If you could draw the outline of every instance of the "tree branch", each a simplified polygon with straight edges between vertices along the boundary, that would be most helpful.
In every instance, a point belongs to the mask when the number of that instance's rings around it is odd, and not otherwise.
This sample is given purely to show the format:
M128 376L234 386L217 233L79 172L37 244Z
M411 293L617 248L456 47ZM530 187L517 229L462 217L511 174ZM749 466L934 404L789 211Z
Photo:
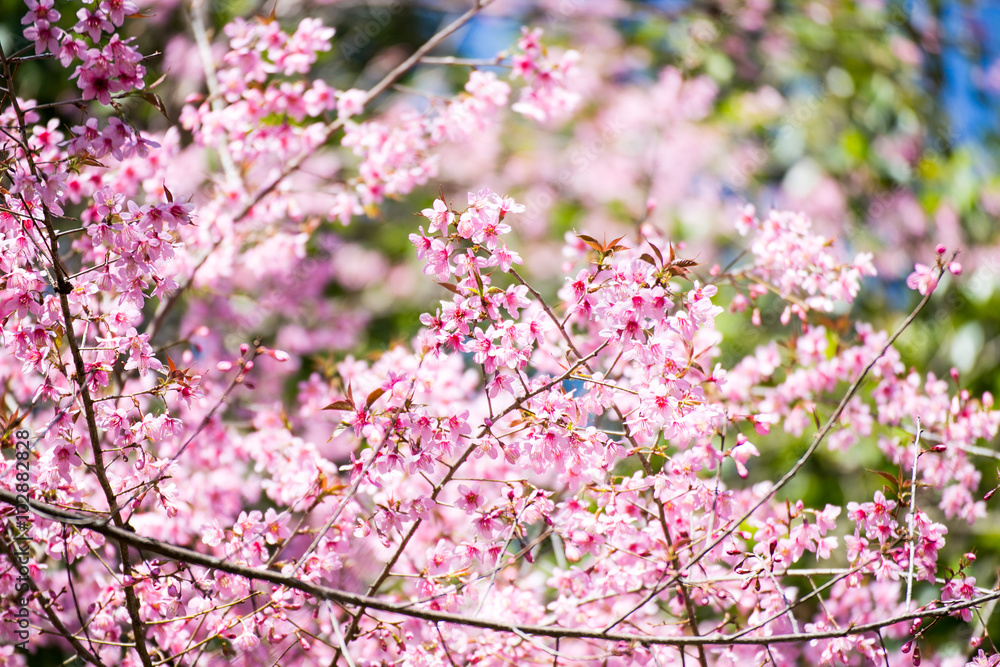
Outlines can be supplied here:
M146 537L75 511L71 511L29 498L28 509L44 518L62 522L98 533L120 542L185 564L203 567L298 590L320 600L328 600L339 604L376 610L435 623L443 622L495 631L546 637L622 641L640 645L693 646L760 645L788 643L853 636L876 631L885 627L919 618L940 618L1000 598L1000 591L990 591L974 598L943 603L939 606L906 613L876 621L840 629L749 637L741 637L716 633L700 636L662 636L638 633L604 632L598 629L521 624L481 619L463 615L415 608L406 603L394 603L375 597L353 593L308 582L273 571L240 565L186 548ZM17 502L17 495L5 489L0 489L0 501L14 506Z

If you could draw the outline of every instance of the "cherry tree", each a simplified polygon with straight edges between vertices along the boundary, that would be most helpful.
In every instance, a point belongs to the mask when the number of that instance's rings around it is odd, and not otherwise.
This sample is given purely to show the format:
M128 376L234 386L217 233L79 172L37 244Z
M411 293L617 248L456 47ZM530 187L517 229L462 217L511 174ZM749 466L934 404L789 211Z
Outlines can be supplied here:
M129 0L81 1L25 0L22 49L2 45L0 243L4 457L0 464L1 665L39 664L53 654L96 665L791 664L998 664L988 625L998 593L972 534L991 521L992 449L1000 423L989 392L971 393L956 369L945 377L906 363L897 344L950 285L988 267L986 253L920 239L905 270L879 258L876 235L816 212L758 208L733 194L766 160L718 163L730 150L756 156L713 114L720 89L712 77L665 64L639 84L611 75L634 53L599 30L615 3L573 3L579 29L558 46L541 25L525 25L494 58L469 58L447 52L457 31L502 8L482 0L452 16L421 46L380 64L354 87L335 87L317 69L362 48L315 17L236 16L213 36L206 7L193 2L179 70L198 69L176 117L160 92L182 90L169 71L157 78L135 32L159 19ZM19 69L42 60L76 85L74 97L45 103L19 97ZM910 310L868 317L852 305L893 269L912 297ZM364 344L378 317L404 302L420 304L398 338L378 349ZM863 461L818 492L804 484L822 456ZM569 230L557 228L559 201L577 201L591 212ZM379 226L400 230L409 243L393 257L373 241ZM765 19L746 7L727 18L752 26ZM762 89L757 106L787 104ZM433 76L459 77L446 94ZM623 201L617 221L605 211Z

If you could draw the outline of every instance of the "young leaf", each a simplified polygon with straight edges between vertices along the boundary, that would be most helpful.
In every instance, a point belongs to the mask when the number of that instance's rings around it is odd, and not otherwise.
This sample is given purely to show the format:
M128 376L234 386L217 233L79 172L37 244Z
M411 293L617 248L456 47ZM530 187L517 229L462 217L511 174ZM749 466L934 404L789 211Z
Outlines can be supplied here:
M175 364L169 356L170 355L165 355L167 359L169 370L167 377L167 381L178 381L185 385L188 379L186 371L178 369Z
M152 83L145 87L147 90L151 90L155 88L160 85L164 81L165 81L169 73L170 72L164 72L161 76Z
M108 167L92 157L92 156L88 154L84 154L79 157L79 163L89 166L93 166L107 169Z
M899 487L899 480L886 471L880 471L868 469L868 472L871 472L887 480L893 488L898 489Z
M660 265L664 264L663 257L661 252L657 246L653 244L649 244L651 248L656 255L659 260Z
M605 252L609 251L614 252L618 250L624 250L628 248L618 243L627 235L623 234L605 245Z
M604 246L594 238L588 235L582 234L577 234L577 237L584 241L590 247L599 252L604 252Z
M374 402L385 393L385 390L381 388L377 388L371 392L368 396L366 400L365 408L369 409Z
M322 408L322 410L333 410L352 411L355 409L353 403L346 399L339 399Z

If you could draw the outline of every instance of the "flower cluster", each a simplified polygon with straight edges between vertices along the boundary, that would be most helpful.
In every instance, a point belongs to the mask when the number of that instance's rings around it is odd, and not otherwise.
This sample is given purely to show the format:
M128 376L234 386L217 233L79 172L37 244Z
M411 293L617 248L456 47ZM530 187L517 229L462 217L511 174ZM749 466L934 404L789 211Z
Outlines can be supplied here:
M34 43L36 55L49 52L58 57L65 68L75 61L81 61L70 78L76 78L84 99L95 99L102 104L109 104L113 94L143 89L145 70L142 64L142 56L133 44L133 38L122 39L115 31L123 25L125 17L139 12L137 5L129 0L104 0L96 7L81 7L76 15L79 20L70 31L65 31L56 25L62 14L54 8L54 0L26 0L29 13L21 20L26 26L23 35Z
M746 210L736 224L748 241L748 269L703 271L682 236L716 195L678 192L709 157L696 149L712 133L694 129L714 104L716 84L664 67L648 91L624 82L574 132L569 159L580 171L547 177L594 206L617 200L629 225L588 211L573 221L589 233L568 232L556 263L529 186L515 198L476 184L462 204L428 196L405 253L421 266L362 247L367 230L342 227L480 159L513 154L491 177L504 184L532 181L547 165L525 164L503 116L515 90L478 60L425 57L426 66L473 66L455 95L414 105L409 88L376 109L371 103L421 59L406 60L371 88L336 89L314 70L333 50L334 31L312 16L286 28L277 17L230 21L216 53L196 15L191 22L207 93L191 95L176 126L154 136L138 128L119 95L144 88L144 57L122 30L140 11L130 0L28 1L23 25L36 55L3 55L0 215L0 427L32 429L33 452L0 459L0 626L6 643L27 612L29 630L19 649L72 653L93 664L251 664L314 665L603 664L884 664L899 657L950 665L929 630L945 616L968 623L991 598L972 552L959 557L966 529L988 515L977 457L1000 430L992 396L904 364L890 334L859 320L852 328L827 318L838 301L852 301L874 268L865 252L845 264L802 212ZM512 110L544 123L566 119L583 101L572 80L578 54L546 52L537 29L524 29L510 60L513 81L524 81ZM446 297L419 317L420 331L383 348L358 344L380 303L409 294L421 269L426 288ZM72 120L16 93L21 58L58 60L83 91ZM808 465L827 466L865 483L843 485L840 505L794 485ZM906 283L926 296L963 269L940 248L934 269L920 263ZM768 291L783 298L802 325L773 335L758 327ZM642 145L656 129L655 151L693 156L667 165L631 159L617 144ZM635 162L649 168L648 188L617 181ZM667 236L657 210L680 203L683 211ZM4 648L0 664L25 665L24 651ZM995 665L997 656L981 649L969 665ZM726 336L735 323L754 336Z
M543 32L540 28L530 29L524 27L513 56L513 74L529 85L521 91L519 101L511 108L517 112L541 122L552 120L565 120L582 101L581 94L571 91L569 86L579 55L576 51L570 50L551 57L540 42Z
M812 233L810 220L800 213L772 210L764 221L756 218L754 206L748 205L737 222L737 230L743 237L753 233L750 247L754 255L754 266L748 271L749 275L760 280L756 288L751 287L751 296L756 297L766 292L769 285L776 288L781 297L792 302L782 319L787 322L789 315L793 312L805 321L806 309L832 312L835 301L852 302L857 295L863 278L876 275L871 253L859 253L851 263L841 265L831 247L832 241Z

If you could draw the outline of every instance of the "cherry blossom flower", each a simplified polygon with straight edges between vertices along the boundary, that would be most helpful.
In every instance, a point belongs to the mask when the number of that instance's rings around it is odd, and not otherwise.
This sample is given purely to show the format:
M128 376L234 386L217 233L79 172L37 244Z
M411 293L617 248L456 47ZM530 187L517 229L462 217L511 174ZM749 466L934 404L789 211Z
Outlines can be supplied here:
M745 438L744 434L738 434L737 439L737 444L732 450L730 455L736 465L740 477L745 477L749 474L746 465L747 460L752 456L759 456L760 454L756 447Z
M906 279L907 287L918 291L921 295L925 295L934 290L937 284L937 278L932 267L920 263L916 263L913 271Z
M980 597L974 554L946 564L941 556L971 550L952 521L976 523L990 511L977 451L1000 430L991 394L974 395L957 372L943 378L906 366L887 333L843 310L875 272L872 253L847 250L865 239L820 234L804 212L745 209L735 217L746 254L726 269L711 224L732 197L710 155L731 157L730 131L711 117L718 86L657 62L592 19L615 3L577 3L587 30L603 47L581 53L547 46L540 30L527 28L493 71L428 56L406 86L435 85L434 96L416 96L390 76L378 89L337 89L327 76L347 39L312 16L288 25L289 14L229 21L205 51L178 37L170 67L209 81L187 99L178 126L154 133L124 100L147 84L138 32L152 25L132 0L82 1L26 0L25 35L50 66L74 78L84 101L73 117L11 94L0 112L9 184L0 193L0 338L6 417L32 428L29 474L0 457L0 488L42 504L24 521L0 517L32 542L28 573L41 591L74 589L47 610L30 604L29 653L60 643L56 618L72 633L85 617L96 663L138 665L141 641L155 660L175 660L195 646L209 663L331 664L338 649L358 664L551 663L545 637L513 637L493 621L579 630L556 648L569 661L668 665L680 655L676 647L601 638L602 629L670 637L740 629L756 642L795 632L802 641L705 646L708 664L886 662L875 633L820 638L860 623L878 625L890 648L906 636L907 593L922 601L917 615ZM906 487L889 484L866 500L844 485L844 505L812 505L759 469L749 483L749 460L778 445L805 452L815 424L862 373L870 374L840 410L825 444L895 480L917 477L919 509L908 515ZM131 549L99 534L117 524L116 508L136 536L218 558L210 568ZM435 297L419 317L392 327L384 350L376 341L396 299ZM847 565L851 570L816 585L806 606L792 585L803 570ZM374 251L360 240L374 235L394 247L385 225L408 225L413 250ZM317 586L368 594L377 606L317 602ZM549 125L572 118L586 98L587 109L556 135L539 133L525 118ZM927 294L935 270L919 264L907 284ZM902 433L916 414L926 432L921 452ZM426 230L397 215L399 202L416 202ZM550 223L568 224L580 226L557 251ZM640 177L645 150L674 157ZM963 268L940 247L936 266L959 276ZM433 193L440 183L473 188L465 197ZM920 638L927 660L950 640ZM392 19L388 5L370 8L374 27ZM406 61L373 59L370 75ZM629 221L616 242L600 235ZM456 614L440 624L425 618L441 611ZM969 665L998 662L981 651Z

